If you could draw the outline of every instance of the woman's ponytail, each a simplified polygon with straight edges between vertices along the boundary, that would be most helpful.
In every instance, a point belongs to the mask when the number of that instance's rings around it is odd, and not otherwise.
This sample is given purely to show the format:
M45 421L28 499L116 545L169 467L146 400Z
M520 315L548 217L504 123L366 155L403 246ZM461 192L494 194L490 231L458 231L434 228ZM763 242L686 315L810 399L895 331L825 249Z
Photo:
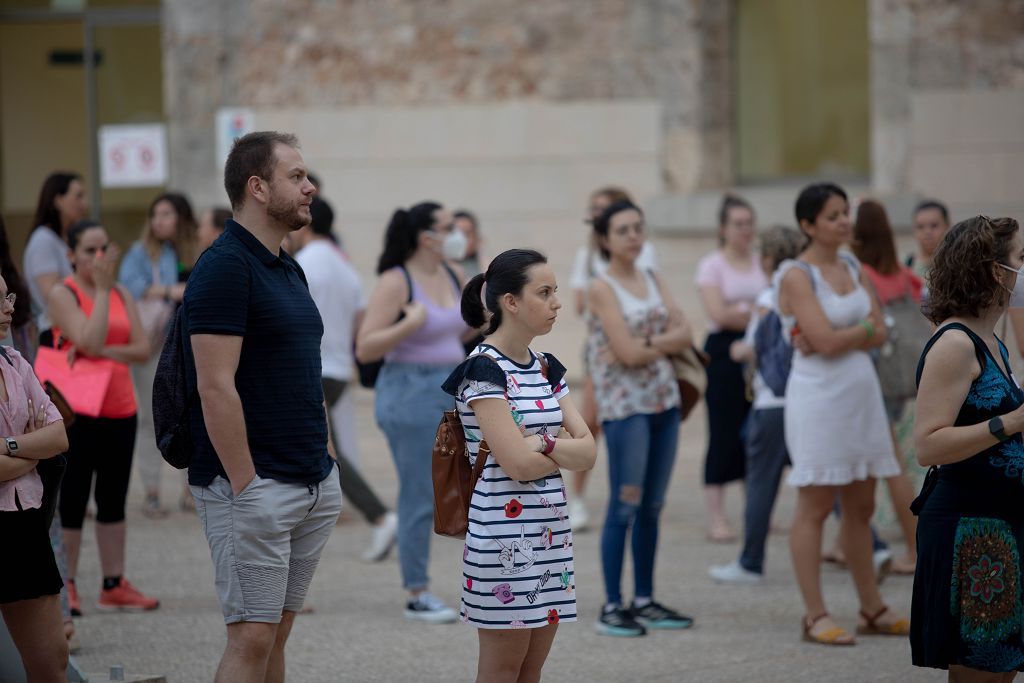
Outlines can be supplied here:
M481 273L470 279L463 288L460 309L463 320L473 329L480 329L487 321L487 311L483 299L483 291L485 279L485 274Z
M432 228L434 212L443 206L434 202L422 202L408 209L396 209L392 215L385 233L383 250L378 260L377 273L381 274L393 268L404 265L416 250L420 232Z

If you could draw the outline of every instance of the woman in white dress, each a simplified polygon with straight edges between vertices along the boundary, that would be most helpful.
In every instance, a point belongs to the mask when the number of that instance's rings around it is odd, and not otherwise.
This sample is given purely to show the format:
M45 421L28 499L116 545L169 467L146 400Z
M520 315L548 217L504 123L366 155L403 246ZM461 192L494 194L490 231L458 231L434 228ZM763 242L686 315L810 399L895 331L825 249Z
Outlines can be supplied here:
M469 280L462 293L461 310L464 321L476 330L487 324L484 342L445 380L443 390L456 396L470 458L475 461L484 440L491 451L472 495L463 561L461 620L478 628L479 646L478 683L538 681L559 623L577 621L572 536L561 469L580 471L591 469L597 456L594 440L568 395L564 368L552 355L533 352L529 344L552 329L560 306L554 274L543 255L533 250L513 249L496 256L485 272Z
M798 489L797 507L789 539L795 572L806 610L802 625L804 640L827 645L853 645L854 637L836 624L827 612L821 590L820 563L823 527L838 494L843 511L840 536L860 602L859 634L907 635L910 622L887 609L876 584L869 524L874 508L875 479L898 474L881 389L867 350L882 345L887 337L883 319L869 281L854 257L839 251L852 235L847 194L837 185L822 182L803 189L796 202L796 218L810 242L798 260L785 262L775 275L779 296L778 307L796 348L786 390L785 436L793 467L787 481Z

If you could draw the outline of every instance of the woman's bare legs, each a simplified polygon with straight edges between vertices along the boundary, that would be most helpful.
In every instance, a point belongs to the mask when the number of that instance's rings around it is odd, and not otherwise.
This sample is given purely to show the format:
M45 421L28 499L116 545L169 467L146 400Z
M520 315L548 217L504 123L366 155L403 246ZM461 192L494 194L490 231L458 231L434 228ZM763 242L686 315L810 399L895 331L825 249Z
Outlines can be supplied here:
M877 615L885 606L878 588L872 555L872 547L870 521L874 511L874 495L877 481L873 478L856 481L839 488L840 502L843 512L840 524L840 536L842 548L859 597L861 610L867 615ZM891 611L883 614L875 621L880 626L893 624L902 618Z
M479 654L477 683L533 683L540 680L540 674L554 638L557 628L557 624L533 629L478 629L479 645Z
M805 608L806 618L813 619L827 612L821 589L820 564L823 526L832 509L836 493L835 487L825 486L805 486L797 489L797 503L789 536L790 547L794 570ZM813 635L838 627L830 617L823 617L810 629Z
M66 681L66 671L68 660L68 643L64 633L59 594L0 605L0 611L22 660L29 681L33 683L60 683Z

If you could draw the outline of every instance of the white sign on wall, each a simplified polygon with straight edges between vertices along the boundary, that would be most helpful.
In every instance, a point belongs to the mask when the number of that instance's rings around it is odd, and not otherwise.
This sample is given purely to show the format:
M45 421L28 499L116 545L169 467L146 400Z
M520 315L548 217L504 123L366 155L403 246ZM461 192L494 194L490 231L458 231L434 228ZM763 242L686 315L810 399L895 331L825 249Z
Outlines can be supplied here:
M164 124L125 124L101 126L99 130L100 165L101 184L103 188L151 187L162 186L168 182L168 170L166 128Z
M248 108L220 108L216 116L216 125L217 157L218 171L222 171L231 148L235 140L249 133L254 131L254 112Z

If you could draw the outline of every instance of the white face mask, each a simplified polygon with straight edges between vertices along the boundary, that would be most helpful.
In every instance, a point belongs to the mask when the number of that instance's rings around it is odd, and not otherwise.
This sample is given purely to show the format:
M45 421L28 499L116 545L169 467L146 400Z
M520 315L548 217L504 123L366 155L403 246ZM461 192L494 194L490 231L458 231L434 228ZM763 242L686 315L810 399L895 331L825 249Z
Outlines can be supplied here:
M468 241L466 235L460 230L456 228L443 237L442 248L443 254L446 259L457 261L461 260L465 257L468 246Z
M1015 270L1008 266L1000 263L999 266L1011 272L1016 272L1016 278L1014 286L1012 290L1007 289L1010 293L1008 308L1024 308L1024 266L1017 270Z

